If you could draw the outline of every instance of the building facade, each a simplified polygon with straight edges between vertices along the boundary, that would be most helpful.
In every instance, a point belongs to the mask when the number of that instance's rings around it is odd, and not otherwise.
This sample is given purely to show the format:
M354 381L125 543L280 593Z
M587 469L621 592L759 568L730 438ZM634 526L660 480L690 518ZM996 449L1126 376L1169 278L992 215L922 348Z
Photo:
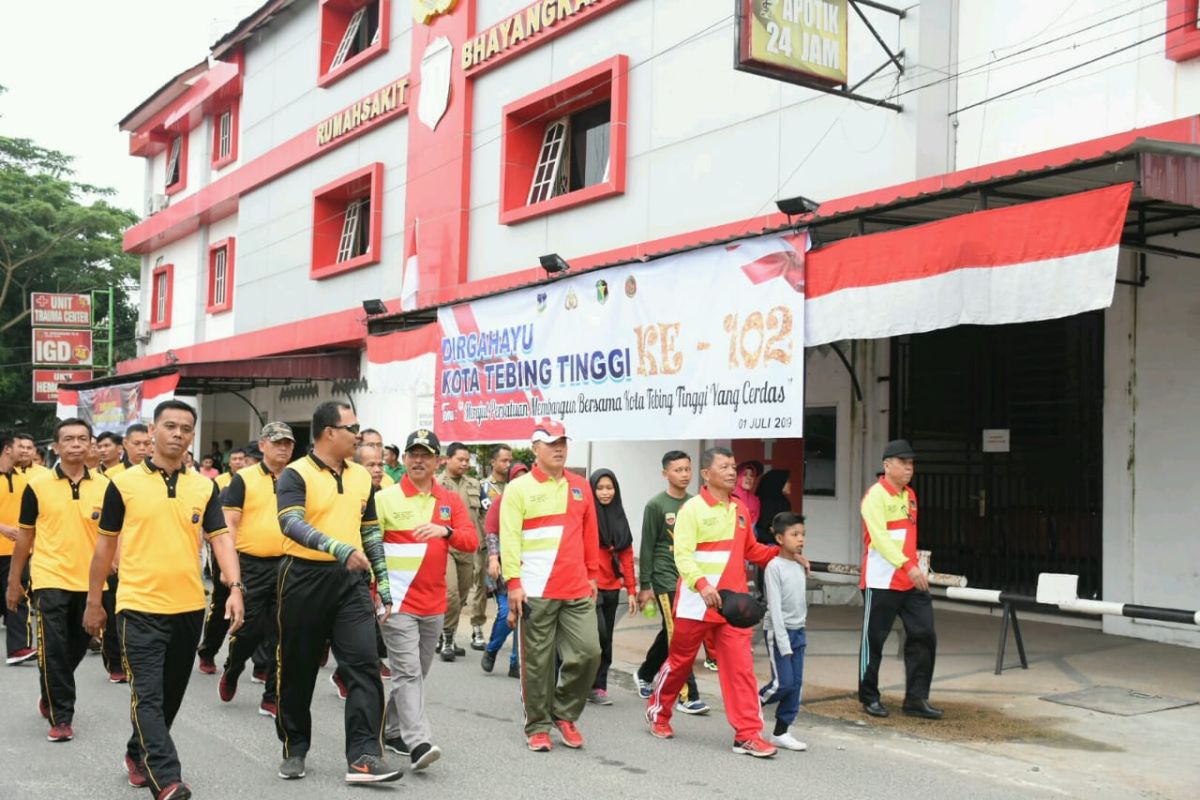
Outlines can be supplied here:
M558 253L576 270L788 227L775 201L800 196L819 199L812 229L829 240L920 224L924 199L959 185L956 214L1091 188L1123 168L1139 181L1151 156L1126 150L1144 139L1178 144L1181 159L1200 138L1200 69L1195 0L979 3L931 0L897 14L875 3L795 2L794 14L834 14L848 41L845 67L858 100L733 69L736 5L728 0L270 0L215 44L204 61L174 78L121 121L133 155L145 161L147 217L126 233L125 247L143 257L139 357L120 366L123 377L180 369L179 393L197 399L201 441L249 439L261 419L284 419L303 433L312 408L321 399L350 397L361 420L394 442L416 425L434 425L437 338L430 311L459 299L506 291L545 277L538 256ZM809 552L817 559L856 563L862 551L857 502L879 470L877 455L888 438L905 435L918 444L923 521L938 569L965 573L975 586L1028 589L1038 572L1075 572L1084 595L1149 605L1195 607L1200 596L1200 546L1186 533L1198 501L1186 482L1200 438L1191 425L1189 399L1200 386L1200 322L1195 309L1200 222L1174 197L1169 221L1147 200L1150 226L1128 240L1109 308L1055 320L854 339L808 349L805 360L806 443L762 440L736 443L739 454L793 469L793 503L810 517ZM659 455L674 447L697 454L706 441L575 442L572 462L617 470L633 510L657 490ZM1104 618L1111 632L1200 646L1200 635L1184 626ZM380 337L362 302L382 299L398 333ZM1033 172L1051 177L1023 196L1012 181ZM1081 157L1095 170L1072 184Z

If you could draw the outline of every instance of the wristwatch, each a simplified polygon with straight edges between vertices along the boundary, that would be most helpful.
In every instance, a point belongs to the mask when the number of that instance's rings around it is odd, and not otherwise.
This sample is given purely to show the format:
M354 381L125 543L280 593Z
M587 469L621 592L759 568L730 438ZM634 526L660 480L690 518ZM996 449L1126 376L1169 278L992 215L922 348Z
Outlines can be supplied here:
M443 526L445 531L446 531L445 538L450 539L453 533L453 529L449 526Z
M229 584L228 587L230 590L237 589L245 593L245 585L240 581L236 581Z

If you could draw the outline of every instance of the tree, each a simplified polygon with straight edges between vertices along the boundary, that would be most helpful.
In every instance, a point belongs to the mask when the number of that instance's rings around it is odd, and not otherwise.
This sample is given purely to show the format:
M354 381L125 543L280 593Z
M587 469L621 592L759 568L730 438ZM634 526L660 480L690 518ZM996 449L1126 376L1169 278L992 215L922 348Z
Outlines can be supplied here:
M107 200L114 191L75 181L71 156L38 145L29 139L0 136L0 427L19 426L41 436L54 420L54 406L31 403L32 377L29 298L33 291L86 293L94 289L114 289L114 361L134 355L134 336L137 316L136 299L140 268L138 258L122 251L122 232L138 219L132 212L114 207Z

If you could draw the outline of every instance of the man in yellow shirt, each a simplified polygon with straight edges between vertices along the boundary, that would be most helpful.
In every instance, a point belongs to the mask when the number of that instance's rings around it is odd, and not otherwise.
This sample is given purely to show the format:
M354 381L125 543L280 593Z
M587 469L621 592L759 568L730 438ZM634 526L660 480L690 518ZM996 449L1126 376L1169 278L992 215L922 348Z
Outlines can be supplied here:
M288 781L306 776L305 759L311 744L311 698L324 647L329 642L347 688L345 720L346 782L351 783L397 781L402 771L384 761L380 739L385 705L376 644L376 602L372 598L369 581L374 574L384 622L391 613L391 600L386 561L374 500L375 493L368 472L353 460L360 427L349 404L328 401L315 408L311 425L313 452L289 465L281 474L276 488L280 524L285 536L278 588L279 658L277 734L284 746L278 776Z
M108 430L97 435L96 440L96 446L100 459L98 471L110 478L109 472L113 470L113 475L117 474L125 468L122 445L122 436Z
M91 566L84 626L93 635L100 635L107 618L101 603L101 589L110 573L119 534L121 578L115 602L124 663L128 667L133 731L126 748L126 766L132 786L149 786L159 800L181 800L191 797L190 789L182 781L180 759L169 731L186 693L206 606L198 553L204 536L208 538L232 591L225 610L235 631L243 624L243 587L234 543L227 533L214 483L184 466L184 455L194 439L196 412L184 402L170 399L157 405L150 433L154 441L154 456L114 477L106 491L99 523L99 536Z
M232 478L221 499L226 523L234 537L240 563L242 580L245 584L245 622L242 630L230 636L227 656L219 686L219 695L222 701L231 702L236 693L238 679L245 666L260 645L266 642L273 653L276 642L276 596L280 558L283 554L283 535L278 523L276 493L276 480L291 459L295 443L292 429L283 422L269 422L262 429L258 445L265 457L260 463L240 469ZM277 714L275 661L273 657L268 662L259 713L274 718ZM231 455L231 465L244 456L244 451L234 450ZM223 615L221 607L214 607L209 618Z
M105 476L89 470L84 462L93 441L90 425L77 418L61 421L54 429L55 448L61 460L52 472L33 477L23 494L20 522L20 535L12 558L6 598L7 607L14 610L26 596L19 577L29 562L40 643L38 661L41 677L40 710L50 723L49 742L64 742L73 739L72 724L76 697L74 671L86 654L89 638L83 627L90 561L94 550L101 507L109 481Z
M19 513L27 478L16 462L14 437L5 433L0 435L0 588L6 595L11 561L19 531ZM27 601L23 601L14 609L5 608L6 645L7 665L14 666L37 657L37 645L30 618ZM29 577L27 569L20 575L22 585L27 585Z
M49 474L51 470L38 461L39 451L32 435L24 432L13 433L14 443L14 453L17 464L21 471L26 474L27 478L31 478L38 474Z

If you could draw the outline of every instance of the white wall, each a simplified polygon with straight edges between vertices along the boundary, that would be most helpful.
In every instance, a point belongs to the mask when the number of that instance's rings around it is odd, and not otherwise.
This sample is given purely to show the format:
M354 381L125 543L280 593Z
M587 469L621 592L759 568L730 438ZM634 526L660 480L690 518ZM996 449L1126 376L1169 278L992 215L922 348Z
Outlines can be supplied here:
M1200 448L1200 432L1195 421L1196 398L1200 393L1200 270L1197 260L1149 257L1147 266L1151 281L1143 288L1117 286L1113 307L1106 313L1105 343L1103 569L1104 600L1189 609L1200 607L1200 538L1194 535L1195 521L1200 512L1200 494L1195 487L1195 466ZM1104 627L1108 632L1200 647L1200 632L1193 627L1105 616ZM1170 240L1170 246L1200 251L1200 235L1192 234Z

